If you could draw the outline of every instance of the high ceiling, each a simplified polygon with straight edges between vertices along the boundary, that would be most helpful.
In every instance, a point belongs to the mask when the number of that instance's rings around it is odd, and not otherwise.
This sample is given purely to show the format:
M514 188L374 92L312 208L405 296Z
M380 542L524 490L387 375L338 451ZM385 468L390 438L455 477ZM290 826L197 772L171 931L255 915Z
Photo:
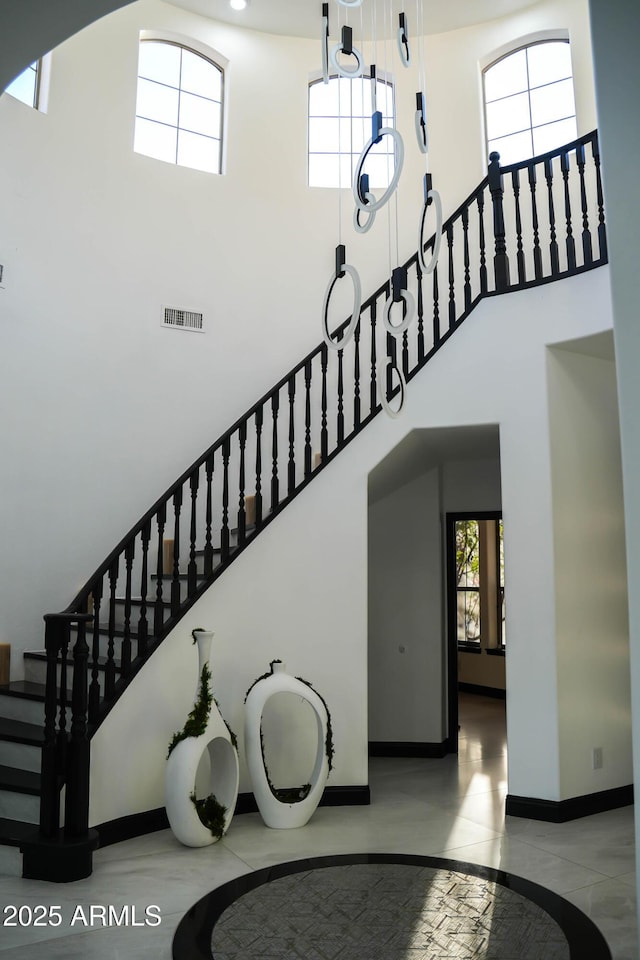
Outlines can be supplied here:
M361 9L366 34L372 20L371 4L375 2L378 8L378 23L382 23L383 7L392 10L396 24L399 11L405 11L410 32L414 29L417 18L417 4L422 3L422 12L427 34L438 33L501 17L535 4L535 0L363 0L363 7L348 10L350 23L356 31L360 28ZM173 4L214 19L268 33L314 38L320 34L321 0L249 0L248 8L240 12L230 9L229 0L169 0ZM339 11L335 0L330 0L330 24L337 21L338 12L344 16L345 8Z

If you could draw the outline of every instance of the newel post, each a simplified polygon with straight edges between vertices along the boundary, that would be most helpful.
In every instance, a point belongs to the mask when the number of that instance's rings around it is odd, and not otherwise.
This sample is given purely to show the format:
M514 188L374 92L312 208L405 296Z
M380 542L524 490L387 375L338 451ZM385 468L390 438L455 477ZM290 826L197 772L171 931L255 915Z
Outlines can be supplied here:
M86 625L94 619L90 613L62 613L45 615L45 642L47 661L44 742L42 752L40 826L38 832L23 841L21 848L23 855L23 878L67 882L86 878L92 871L92 855L98 841L97 831L88 828L89 806L90 749L87 727L88 696L87 677L89 650L86 640ZM66 677L71 627L77 624L78 632L72 655L73 673L71 700L69 705ZM60 790L66 784L65 817L64 830L60 826ZM70 724L67 730L67 720L70 713Z
M503 198L504 192L503 179L500 167L500 154L496 151L492 151L489 158L488 175L489 188L492 200L493 212L493 224L495 243L494 268L495 283L497 292L504 292L510 285L509 271L509 263L506 248L506 236L503 206Z

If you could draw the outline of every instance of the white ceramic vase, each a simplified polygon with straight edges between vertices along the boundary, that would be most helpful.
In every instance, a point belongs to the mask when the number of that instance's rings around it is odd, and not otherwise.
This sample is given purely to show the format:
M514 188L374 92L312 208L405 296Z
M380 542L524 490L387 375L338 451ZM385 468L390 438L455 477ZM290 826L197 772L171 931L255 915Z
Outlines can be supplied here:
M324 701L308 684L286 673L285 665L279 660L271 663L271 674L257 681L250 690L245 701L245 743L246 759L258 808L266 825L275 828L295 828L306 824L319 804L329 773L329 762L326 746L329 718ZM310 789L304 798L293 802L283 801L274 794L265 765L261 739L262 718L266 702L277 693L292 693L304 699L314 711L317 727L317 745L315 761L310 781Z
M215 842L227 831L235 809L239 784L239 767L237 750L233 744L231 734L213 698L205 731L201 735L180 740L171 751L167 761L165 779L165 802L167 814L172 831L180 842L191 847L205 846ZM219 835L212 834L211 829L202 822L192 798L196 792L198 771L206 751L209 759L209 783L206 789L198 792L198 800L212 794L225 809L223 829ZM198 678L195 701L199 695L203 671L209 662L213 632L199 630L194 632L198 648Z

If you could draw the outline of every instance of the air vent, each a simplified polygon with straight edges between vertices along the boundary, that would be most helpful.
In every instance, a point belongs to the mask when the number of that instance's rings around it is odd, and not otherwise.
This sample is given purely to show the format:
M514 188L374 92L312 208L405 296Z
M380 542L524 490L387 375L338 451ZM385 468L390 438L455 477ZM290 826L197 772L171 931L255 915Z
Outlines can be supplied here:
M204 332L202 313L179 308L168 307L164 307L163 316L163 326L175 329Z

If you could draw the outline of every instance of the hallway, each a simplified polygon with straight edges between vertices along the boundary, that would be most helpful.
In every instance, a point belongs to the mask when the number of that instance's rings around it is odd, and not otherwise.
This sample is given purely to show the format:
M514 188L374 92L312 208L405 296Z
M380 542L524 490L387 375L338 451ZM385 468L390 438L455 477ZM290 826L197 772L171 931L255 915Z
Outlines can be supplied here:
M637 960L634 883L633 807L629 807L564 824L550 824L503 817L506 788L506 748L503 701L464 694L460 697L460 755L437 760L373 758L370 762L371 806L320 808L305 829L276 831L265 828L258 814L237 816L223 842L200 850L181 847L167 830L97 851L93 876L84 882L57 885L0 876L0 900L6 924L6 905L58 905L63 921L59 926L4 926L0 940L1 960L59 960L78 957L93 960L115 960L120 957L170 959L173 932L186 910L209 891L227 881L267 865L310 856L364 852L434 855L502 869L540 884L565 897L593 918L608 939L614 960ZM90 905L130 906L127 925L103 929L98 917L90 924ZM154 911L144 912L152 905L158 905L162 922L152 925Z

